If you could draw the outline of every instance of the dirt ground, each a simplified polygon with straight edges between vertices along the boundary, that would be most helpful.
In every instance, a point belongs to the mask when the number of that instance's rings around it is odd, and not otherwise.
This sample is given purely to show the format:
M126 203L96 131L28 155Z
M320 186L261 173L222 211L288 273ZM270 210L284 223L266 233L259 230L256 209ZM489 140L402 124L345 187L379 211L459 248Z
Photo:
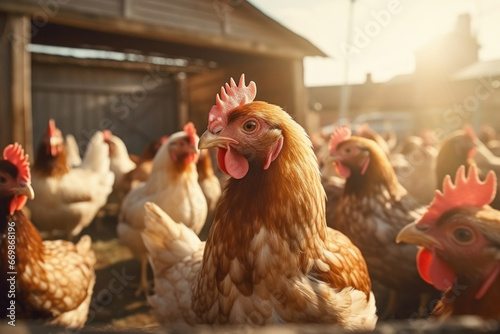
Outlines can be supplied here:
M112 330L139 329L143 330L154 329L159 327L152 310L143 294L136 296L135 292L138 286L140 274L140 263L126 246L121 244L116 233L117 217L117 207L111 204L106 207L90 226L81 233L91 235L93 242L93 249L96 255L97 261L95 268L96 272L96 282L93 296L89 311L89 317L86 328L90 328ZM152 283L153 275L149 269L148 276Z
M119 242L116 232L118 207L111 204L106 207L90 226L83 231L81 235L88 234L93 238L93 248L97 259L96 268L96 282L93 296L89 311L89 317L85 328L74 333L118 333L126 334L139 333L180 333L185 332L185 328L162 328L158 323L144 295L136 296L135 292L139 282L140 272L140 264L128 248ZM429 320L425 315L423 319L417 320L408 313L401 304L396 316L400 321L384 321L380 319L376 328L372 333L382 334L391 333L424 334L447 334L500 333L499 322L484 322L474 317L457 318L450 322L444 324ZM192 328L189 332L198 333L248 333L264 334L278 332L285 334L324 333L349 333L337 327L315 325L258 328L226 327L219 327L213 328L202 326ZM14 328L0 322L0 333L25 334L31 333L42 334L73 333L62 328L49 327L38 321L22 321ZM381 305L387 304L387 294L375 283L373 288L382 292L377 295L377 303ZM150 269L148 275L152 283L153 276ZM414 300L411 306L414 310Z

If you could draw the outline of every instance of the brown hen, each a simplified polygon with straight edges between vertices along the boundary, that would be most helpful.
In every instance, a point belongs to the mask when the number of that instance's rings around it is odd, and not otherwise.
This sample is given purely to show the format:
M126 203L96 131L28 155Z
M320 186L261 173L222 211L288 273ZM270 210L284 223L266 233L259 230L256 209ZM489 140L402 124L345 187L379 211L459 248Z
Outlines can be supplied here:
M489 206L495 195L496 189L496 176L491 171L484 182L480 182L476 168L473 164L469 169L468 177L465 176L465 166L460 167L456 175L454 185L448 175L443 182L443 192L437 191L433 202L419 221L404 228L397 237L397 242L404 242L422 246L417 257L418 270L423 279L432 284L438 289L446 292L436 306L432 314L439 317L463 315L475 315L490 319L498 319L500 315L498 304L500 296L500 212Z
M231 177L224 188L207 241L203 244L197 236L181 224L176 223L152 204L147 205L146 230L143 235L155 275L155 295L149 299L162 322L175 322L219 324L250 324L257 325L299 322L335 323L353 330L373 329L376 321L374 299L365 262L360 252L345 235L325 226L325 195L321 185L318 167L311 143L303 129L282 108L263 102L252 102L257 89L253 82L245 87L243 75L238 86L233 81L223 89L209 115L209 128L200 139L199 148L218 147L218 167Z
M332 135L330 146L339 174L346 178L344 190L335 209L335 215L329 217L328 224L346 234L361 251L366 260L371 278L392 290L391 299L382 317L407 317L418 310L418 302L405 313L397 314L397 293L421 298L421 303L425 303L429 293L435 291L432 287L421 279L415 267L415 259L417 247L410 245L397 245L395 241L396 235L403 227L419 218L426 209L410 196L398 181L395 173L385 153L375 141L360 137L352 136L349 128L344 127L336 129Z
M65 241L43 241L35 227L24 215L21 210L28 198L32 199L34 195L30 184L31 180L28 161L21 147L16 144L7 147L4 151L4 160L0 160L0 232L2 236L0 240L0 292L2 296L0 303L2 318L12 313L6 309L14 302L16 308L15 318L27 317L47 319L48 323L71 328L82 328L86 322L95 280L94 266L96 257L91 249L91 238L84 235L77 244ZM15 288L8 283L7 278L16 280Z

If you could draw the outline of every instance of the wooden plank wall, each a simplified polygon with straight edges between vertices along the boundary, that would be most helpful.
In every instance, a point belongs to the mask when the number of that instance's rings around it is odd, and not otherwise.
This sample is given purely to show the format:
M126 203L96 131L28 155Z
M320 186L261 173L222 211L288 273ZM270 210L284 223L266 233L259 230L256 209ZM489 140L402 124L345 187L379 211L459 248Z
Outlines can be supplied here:
M176 88L174 77L167 73L156 73L152 71L129 71L116 69L93 67L81 67L67 64L63 65L40 63L33 63L33 107L34 141L37 146L47 126L48 119L53 117L64 135L70 133L74 135L82 153L91 135L97 130L109 129L123 140L131 153L140 154L144 146L150 141L165 134L171 134L179 129Z
M28 17L20 15L3 13L0 12L0 121L0 149L2 150L7 145L14 142L20 142L24 147L26 152L32 157L31 116L31 107L30 92L31 80L30 55L26 48L31 39L30 22Z
M221 86L227 82L232 76L238 84L241 73L245 73L246 79L246 84L250 81L255 81L257 85L257 93L256 100L265 101L269 103L278 105L290 114L297 121L305 127L307 126L306 121L306 91L303 85L302 68L301 63L298 70L296 61L290 61L267 58L228 67L224 67L210 72L205 72L189 78L189 86L190 118L194 120L196 125L206 130L208 117L208 113L211 107L215 102L215 95L220 92Z

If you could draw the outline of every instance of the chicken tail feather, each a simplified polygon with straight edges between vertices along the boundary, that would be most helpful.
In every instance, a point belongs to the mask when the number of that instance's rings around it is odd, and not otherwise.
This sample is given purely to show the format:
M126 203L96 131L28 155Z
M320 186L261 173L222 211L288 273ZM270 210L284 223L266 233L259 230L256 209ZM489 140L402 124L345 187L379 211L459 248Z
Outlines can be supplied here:
M192 255L198 248L201 242L198 236L189 228L185 225L174 221L160 208L155 204L151 202L145 202L146 215L145 220L145 229L142 233L142 237L148 253L149 261L155 274L176 264L186 257Z

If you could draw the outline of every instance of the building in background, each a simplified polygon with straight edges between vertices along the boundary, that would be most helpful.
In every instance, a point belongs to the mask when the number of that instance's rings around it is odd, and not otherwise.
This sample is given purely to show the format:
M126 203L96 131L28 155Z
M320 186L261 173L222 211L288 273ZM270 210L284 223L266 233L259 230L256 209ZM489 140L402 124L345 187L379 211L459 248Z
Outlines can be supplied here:
M285 28L244 0L196 0L184 1L162 0L53 0L49 1L27 0L1 0L0 5L0 139L0 147L17 140L31 153L45 130L49 118L54 118L64 134L73 133L79 143L85 144L95 130L109 129L122 138L132 153L139 153L146 143L159 136L177 131L189 120L193 121L200 132L206 128L208 112L220 87L233 76L237 81L241 73L258 84L258 99L282 106L300 122L308 128L307 91L303 82L303 57L308 56L326 56L323 52L306 40Z
M349 115L349 121L359 123L365 121L375 124L378 130L395 130L401 135L423 129L432 129L445 133L459 128L468 123L478 127L485 122L500 130L500 118L496 116L500 108L500 60L482 62L478 60L479 45L476 38L471 32L471 20L469 14L459 15L454 30L427 43L417 50L415 56L416 66L415 73L398 76L387 82L381 83L373 83L368 73L366 83L350 86L351 92ZM309 108L316 111L320 120L320 126L326 126L338 122L338 108L342 86L309 87Z

